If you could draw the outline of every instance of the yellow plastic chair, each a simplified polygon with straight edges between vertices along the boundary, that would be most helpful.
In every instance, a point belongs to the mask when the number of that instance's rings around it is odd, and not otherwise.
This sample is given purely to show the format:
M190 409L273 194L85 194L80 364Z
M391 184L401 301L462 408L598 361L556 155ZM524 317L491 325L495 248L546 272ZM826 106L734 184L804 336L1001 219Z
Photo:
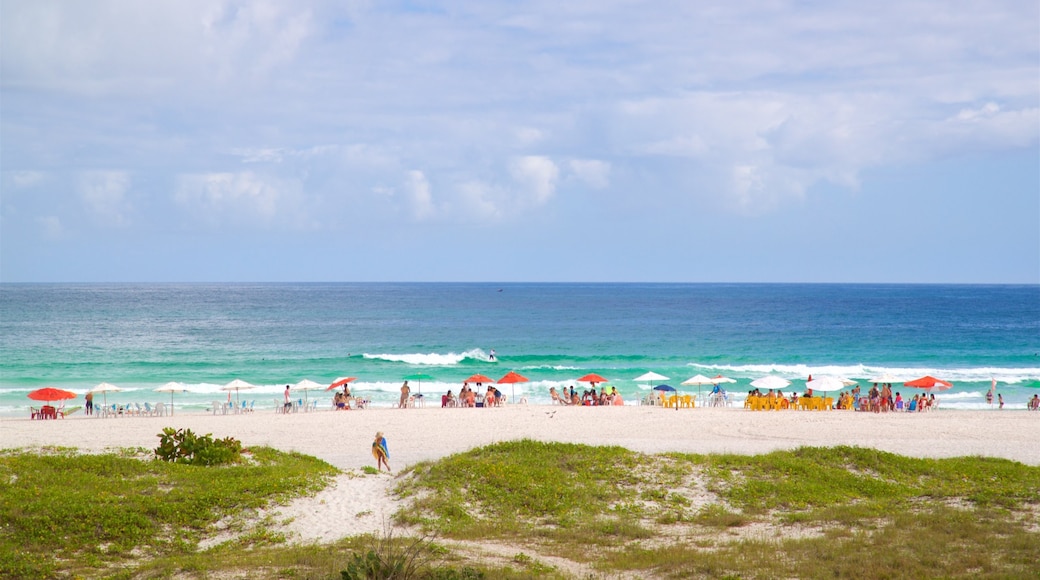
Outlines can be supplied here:
M681 399L681 406L684 408L694 408L694 402L690 394L684 394Z

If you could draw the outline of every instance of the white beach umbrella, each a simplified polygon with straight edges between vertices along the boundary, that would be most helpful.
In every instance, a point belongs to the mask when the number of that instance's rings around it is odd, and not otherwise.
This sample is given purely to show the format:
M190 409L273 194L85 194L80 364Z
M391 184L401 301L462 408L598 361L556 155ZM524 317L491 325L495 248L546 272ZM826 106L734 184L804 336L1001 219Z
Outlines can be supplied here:
M821 376L806 382L806 387L814 391L826 392L839 391L846 386L848 386L844 380L840 378L829 376Z
M304 391L305 395L305 402L309 404L309 399L307 393L310 390L325 390L327 387L314 381L307 379L305 379L300 381L293 386L294 389Z
M156 392L166 392L170 393L171 400L170 401L170 415L173 416L174 412L173 397L173 393L178 392L188 392L189 390L185 385L179 382L171 381L153 390Z
M886 372L878 376L869 379L866 381L872 383L887 384L894 384L898 383L903 382L903 379L897 377L891 374Z
M107 407L107 392L119 392L125 390L121 388L112 384L106 382L102 382L89 390L88 392L93 393L102 392L104 399L104 403Z
M773 390L779 390L790 385L790 381L774 375L763 377L755 380L750 383L753 387L760 389Z
M255 389L256 386L240 379L235 379L224 386L220 390L226 391L230 391L234 390L236 394L236 403L239 403L239 390L248 390Z
M634 381L639 382L649 382L651 387L653 387L653 381L664 381L670 378L651 371L644 374L634 379Z
M704 376L704 375L699 374L682 382L681 385L685 385L690 386L694 385L698 386L698 398L700 395L700 387L704 385L712 385L717 384L718 381Z

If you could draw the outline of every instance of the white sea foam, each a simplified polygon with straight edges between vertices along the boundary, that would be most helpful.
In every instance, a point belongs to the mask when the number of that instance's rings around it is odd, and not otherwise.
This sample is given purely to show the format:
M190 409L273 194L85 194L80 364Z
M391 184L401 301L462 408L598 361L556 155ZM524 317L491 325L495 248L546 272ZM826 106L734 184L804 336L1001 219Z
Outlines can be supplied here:
M995 378L999 383L1010 384L1020 384L1040 380L1040 368L994 368L988 367L947 369L924 367L887 367L863 365L795 365L773 364L727 365L709 365L697 363L687 363L689 367L717 373L731 373L734 378L745 378L769 374L775 374L790 379L805 379L810 375L822 375L837 376L864 381L886 373L907 381L927 375L934 376L954 383L961 382L988 382Z
M416 365L441 366L454 366L467 359L488 361L488 355L481 349L477 348L459 354L455 353L442 354L438 353L387 354L375 354L363 353L364 359L381 360L392 362L401 362Z

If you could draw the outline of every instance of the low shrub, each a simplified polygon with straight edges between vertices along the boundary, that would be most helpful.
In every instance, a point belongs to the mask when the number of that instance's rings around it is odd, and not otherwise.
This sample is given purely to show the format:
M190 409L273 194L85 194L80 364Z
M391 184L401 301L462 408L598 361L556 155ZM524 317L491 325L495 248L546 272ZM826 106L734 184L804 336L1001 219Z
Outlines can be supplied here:
M159 434L160 444L154 451L156 458L165 461L186 464L207 466L231 464L241 462L242 443L231 437L215 440L210 433L200 437L188 429L176 430L168 426Z

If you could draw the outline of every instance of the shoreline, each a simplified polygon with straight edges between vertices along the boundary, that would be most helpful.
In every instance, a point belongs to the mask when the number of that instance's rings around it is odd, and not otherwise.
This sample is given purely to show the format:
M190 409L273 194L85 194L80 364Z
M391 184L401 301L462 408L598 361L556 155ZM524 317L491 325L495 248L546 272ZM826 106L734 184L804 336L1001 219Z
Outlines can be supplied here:
M170 417L94 418L79 413L64 419L42 421L0 416L0 449L52 446L73 447L89 453L131 447L154 448L163 427L187 428L199 434L238 438L245 447L261 445L313 455L341 469L357 469L374 463L369 449L374 432L383 430L389 443L391 462L395 471L420 461L433 460L491 443L524 438L595 445L615 445L643 453L717 453L758 454L804 446L825 447L844 445L872 448L901 455L928 458L982 456L1008 459L1040 466L1040 448L1035 439L1040 430L1040 413L942 410L920 413L869 413L842 411L789 411L757 412L739 408L702 408L677 410L645 406L595 407L567 407L543 405L520 405L488 409L431 408L354 410L283 414L267 411L238 415L213 415L209 413L185 413Z

